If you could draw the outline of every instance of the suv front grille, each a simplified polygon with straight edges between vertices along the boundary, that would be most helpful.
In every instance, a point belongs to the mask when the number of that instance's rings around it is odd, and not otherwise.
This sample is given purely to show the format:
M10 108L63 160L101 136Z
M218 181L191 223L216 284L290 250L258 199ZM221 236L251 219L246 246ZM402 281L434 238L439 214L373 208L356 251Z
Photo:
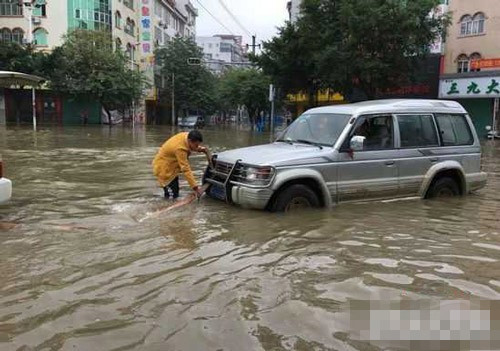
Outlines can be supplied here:
M226 175L226 177L228 176L233 166L233 164L220 161L216 161L215 168L215 170L216 172L221 174L222 175Z
M233 165L234 164L225 162L214 160L214 169L207 168L206 178L211 179L217 182L221 183L225 183L233 167Z

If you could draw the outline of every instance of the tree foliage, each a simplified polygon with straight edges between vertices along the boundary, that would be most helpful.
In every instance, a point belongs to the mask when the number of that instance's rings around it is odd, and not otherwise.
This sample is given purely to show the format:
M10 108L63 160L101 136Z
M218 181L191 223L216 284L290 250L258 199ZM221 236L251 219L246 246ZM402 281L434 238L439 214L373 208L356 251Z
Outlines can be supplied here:
M295 24L288 23L280 29L278 36L265 43L262 55L253 58L264 71L272 77L273 81L289 92L308 91L311 97L318 88L331 88L347 95L358 89L364 92L368 98L373 98L377 91L397 86L410 78L418 61L428 54L429 46L437 37L441 35L449 22L447 16L438 17L429 15L438 4L438 0L303 0L301 16Z
M241 68L243 69L231 69L225 72L220 78L218 86L218 98L222 107L227 106L235 107L239 105L243 105L247 108L251 122L254 124L260 112L269 109L268 95L270 80L263 72L257 69Z
M41 52L35 51L33 46L29 45L21 45L17 43L0 41L0 70L20 72L24 73L41 75L44 71L44 66L46 65L47 55Z
M157 50L156 55L156 62L161 67L160 71L166 83L161 92L160 98L166 101L170 101L170 97L172 93L172 84L174 87L176 109L185 113L196 112L209 113L214 111L216 104L215 92L216 86L216 80L212 73L202 64L203 52L191 38L180 38L175 38L164 48ZM174 84L171 83L174 78Z
M50 79L50 86L53 90L73 95L87 94L94 97L100 101L104 108L108 110L128 107L133 100L137 100L142 95L145 80L142 74L138 71L131 69L128 61L122 52L113 50L111 37L109 33L103 31L75 30L70 32L65 36L63 45L53 51L47 59L46 77Z

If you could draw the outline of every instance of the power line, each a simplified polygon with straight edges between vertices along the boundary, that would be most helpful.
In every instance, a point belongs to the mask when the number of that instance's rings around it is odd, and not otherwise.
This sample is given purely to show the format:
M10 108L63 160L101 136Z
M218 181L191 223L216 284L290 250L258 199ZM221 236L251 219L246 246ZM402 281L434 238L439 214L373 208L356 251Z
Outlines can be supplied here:
M201 0L196 0L196 1L211 17L223 27L231 34L234 35L234 33L228 28L215 16L199 1Z
M239 27L250 37L253 35L242 25L242 24L239 20L226 5L223 0L218 0L220 4L224 9L230 16Z

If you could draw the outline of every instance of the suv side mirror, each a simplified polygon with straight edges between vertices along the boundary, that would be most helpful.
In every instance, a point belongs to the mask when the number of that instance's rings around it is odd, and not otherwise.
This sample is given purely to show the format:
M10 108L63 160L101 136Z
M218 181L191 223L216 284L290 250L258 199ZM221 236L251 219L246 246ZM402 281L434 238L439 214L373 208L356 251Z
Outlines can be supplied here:
M350 140L349 146L352 151L360 151L364 150L364 142L365 144L366 137L357 135L354 135Z

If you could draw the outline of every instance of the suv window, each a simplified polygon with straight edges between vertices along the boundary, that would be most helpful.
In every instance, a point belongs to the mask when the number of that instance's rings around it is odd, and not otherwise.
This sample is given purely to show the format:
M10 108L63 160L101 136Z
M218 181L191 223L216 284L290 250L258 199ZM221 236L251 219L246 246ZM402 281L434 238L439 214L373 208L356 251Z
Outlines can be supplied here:
M362 116L358 118L353 134L353 136L362 136L366 138L363 147L363 151L392 149L394 148L393 127L392 115L378 115L376 116Z
M397 117L400 134L400 142L402 148L423 147L439 146L439 141L432 115L398 115Z
M436 114L436 119L441 136L444 147L445 146L469 145L473 143L473 138L472 133L466 119L465 115L441 114Z

